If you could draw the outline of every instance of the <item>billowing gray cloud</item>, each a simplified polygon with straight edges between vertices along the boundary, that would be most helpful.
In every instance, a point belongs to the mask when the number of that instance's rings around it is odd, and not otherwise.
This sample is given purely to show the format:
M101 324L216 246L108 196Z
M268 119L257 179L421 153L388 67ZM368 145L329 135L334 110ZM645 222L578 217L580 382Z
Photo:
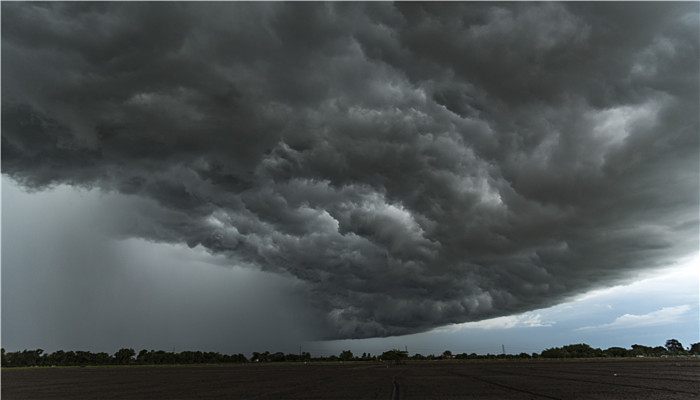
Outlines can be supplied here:
M148 199L154 204L142 210L142 224L128 226L124 234L197 246L306 282L312 304L325 316L327 328L319 335L346 338L407 334L446 324L510 314L554 304L572 295L629 278L635 271L664 265L698 248L699 177L698 134L699 4L497 4L363 4L2 3L2 170L27 188L38 189L59 183L102 188Z

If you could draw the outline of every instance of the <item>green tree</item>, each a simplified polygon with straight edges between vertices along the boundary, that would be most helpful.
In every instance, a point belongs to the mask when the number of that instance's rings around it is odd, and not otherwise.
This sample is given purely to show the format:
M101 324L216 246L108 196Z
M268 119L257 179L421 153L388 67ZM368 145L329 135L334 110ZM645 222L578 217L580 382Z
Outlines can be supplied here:
M138 354L136 361L139 363L147 363L147 360L149 355L149 351L145 349L142 349Z
M668 341L667 339L665 346L669 353L676 354L685 352L682 344L676 339L669 339Z
M700 355L700 342L695 343L691 344L690 349L690 353L696 355Z
M345 350L341 352L339 356L339 359L345 361L349 361L353 359L354 357L353 353L349 350Z
M385 361L389 361L397 364L401 363L404 359L408 358L408 352L396 349L392 349L381 354L381 359Z
M632 348L631 352L633 356L650 356L654 354L654 348L647 346L636 344L634 344L630 347Z
M659 357L668 353L668 350L663 346L657 346L653 348L652 349L652 355Z
M552 348L542 351L541 356L545 358L578 358L603 357L603 351L598 348L593 348L583 342L578 344L573 344L564 346L560 348Z
M115 353L114 358L117 364L129 364L132 360L133 358L136 354L134 350L130 348L122 348Z
M605 357L626 357L628 354L628 350L624 348L620 347L611 347L603 351Z

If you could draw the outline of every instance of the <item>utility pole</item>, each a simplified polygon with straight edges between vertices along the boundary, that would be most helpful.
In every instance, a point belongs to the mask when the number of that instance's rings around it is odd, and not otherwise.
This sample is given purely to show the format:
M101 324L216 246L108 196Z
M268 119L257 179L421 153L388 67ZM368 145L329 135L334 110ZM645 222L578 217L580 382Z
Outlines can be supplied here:
M407 356L408 354L407 345L405 345L405 350Z
M505 348L503 343L502 346L502 354L505 355Z

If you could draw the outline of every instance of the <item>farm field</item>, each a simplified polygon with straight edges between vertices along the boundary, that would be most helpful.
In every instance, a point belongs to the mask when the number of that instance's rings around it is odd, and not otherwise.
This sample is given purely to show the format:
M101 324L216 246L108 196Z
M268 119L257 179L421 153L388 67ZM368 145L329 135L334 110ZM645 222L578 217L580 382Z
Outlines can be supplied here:
M298 363L182 366L69 367L2 369L2 398L6 400L19 399L390 399L394 398L407 399L681 399L700 398L700 360L682 359L617 359L613 360L551 360L507 361L503 360L418 362L388 366L378 363L353 362L349 363Z

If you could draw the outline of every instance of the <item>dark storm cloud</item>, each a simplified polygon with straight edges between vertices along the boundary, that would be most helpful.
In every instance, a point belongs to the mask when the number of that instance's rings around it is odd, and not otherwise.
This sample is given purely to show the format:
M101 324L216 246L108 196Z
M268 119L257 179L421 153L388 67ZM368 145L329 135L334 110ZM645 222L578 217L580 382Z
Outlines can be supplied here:
M412 333L441 325L503 315L554 304L574 294L624 280L638 270L666 264L698 248L698 115L699 5L690 3L538 4L364 4L3 3L2 33L3 104L2 171L31 189L63 183L114 190L157 201L158 209L142 210L142 222L127 233L161 241L197 244L268 270L291 275L307 283L311 299L327 320L329 337L366 337Z

